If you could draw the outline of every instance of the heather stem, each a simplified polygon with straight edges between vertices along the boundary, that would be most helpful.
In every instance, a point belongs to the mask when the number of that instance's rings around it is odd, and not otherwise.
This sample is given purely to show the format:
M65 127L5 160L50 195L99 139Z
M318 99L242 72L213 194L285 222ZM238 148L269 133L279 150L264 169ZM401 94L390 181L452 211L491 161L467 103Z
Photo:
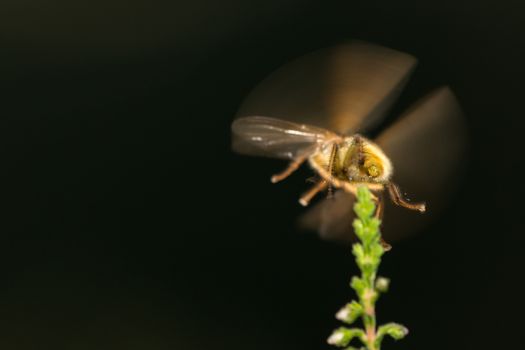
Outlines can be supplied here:
M352 278L351 286L356 292L359 301L353 301L344 306L335 316L347 324L351 324L360 318L365 329L341 327L333 332L328 339L328 343L340 347L344 347L348 350L357 349L352 347L346 347L355 339L360 340L367 350L380 350L381 343L385 335L389 335L397 340L402 338L409 332L404 326L394 323L390 323L377 327L376 318L376 302L380 294L387 291L389 283L388 279L381 277L377 277L377 272L384 250L380 242L379 220L374 217L375 207L370 191L365 187L359 187L357 195L357 201L354 208L357 217L354 221L353 226L360 243L353 244L352 251L358 266L361 272L361 276Z

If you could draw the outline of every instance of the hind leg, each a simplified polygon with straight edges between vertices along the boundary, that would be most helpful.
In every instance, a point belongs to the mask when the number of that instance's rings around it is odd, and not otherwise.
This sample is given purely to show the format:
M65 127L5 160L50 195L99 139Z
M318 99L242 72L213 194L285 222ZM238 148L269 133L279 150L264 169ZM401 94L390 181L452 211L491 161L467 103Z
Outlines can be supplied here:
M325 180L321 180L309 190L303 194L299 200L299 203L304 206L307 206L311 200L316 194L325 189L328 185L327 181Z

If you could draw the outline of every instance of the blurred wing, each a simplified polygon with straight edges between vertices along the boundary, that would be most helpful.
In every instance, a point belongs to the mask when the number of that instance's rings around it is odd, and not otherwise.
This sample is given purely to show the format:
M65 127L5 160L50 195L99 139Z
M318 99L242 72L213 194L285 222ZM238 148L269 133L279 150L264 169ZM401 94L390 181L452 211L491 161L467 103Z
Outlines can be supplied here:
M386 236L392 235L398 237L417 231L437 217L447 204L459 183L465 168L467 139L465 121L456 98L448 87L443 87L432 92L419 101L403 115L400 119L387 129L375 140L392 162L394 166L394 180L412 201L425 201L427 205L427 212L423 215L397 207L387 201L385 210L384 225L384 232Z
M394 180L412 201L425 201L427 205L427 212L422 214L398 207L391 202L386 193L384 194L385 208L383 220L382 232L387 242L394 241L417 231L434 219L445 207L460 180L465 161L466 131L463 115L453 94L448 88L441 88L431 93L419 101L375 140L391 160L394 166ZM354 197L348 193L338 192L333 199L326 198L315 205L299 219L300 225L304 228L317 231L323 239L331 240L348 241L353 237L352 229Z
M299 219L299 226L304 229L318 232L321 238L327 240L348 241L354 237L352 227L352 223L355 217L353 210L355 199L352 194L340 190L335 193L333 197L324 199L310 208L306 214L302 215Z
M283 66L258 85L245 100L238 113L240 117L250 115L265 115L299 123L314 125L343 134L348 134L365 131L379 122L399 95L416 63L416 59L407 54L383 47L358 41L351 42L311 53Z
M244 154L264 156L279 158L292 159L301 153L332 137L337 137L335 134L320 128L303 124L298 124L273 118L256 116L236 119L232 124L232 147L234 151Z

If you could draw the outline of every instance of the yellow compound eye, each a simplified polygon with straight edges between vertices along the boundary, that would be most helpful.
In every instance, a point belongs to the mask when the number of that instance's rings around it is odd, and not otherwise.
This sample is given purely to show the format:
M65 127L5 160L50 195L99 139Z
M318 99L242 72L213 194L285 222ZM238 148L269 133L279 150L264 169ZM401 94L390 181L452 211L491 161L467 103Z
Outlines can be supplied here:
M375 177L379 176L381 171L380 172L380 168L373 164L368 167L367 168L367 172L371 177Z

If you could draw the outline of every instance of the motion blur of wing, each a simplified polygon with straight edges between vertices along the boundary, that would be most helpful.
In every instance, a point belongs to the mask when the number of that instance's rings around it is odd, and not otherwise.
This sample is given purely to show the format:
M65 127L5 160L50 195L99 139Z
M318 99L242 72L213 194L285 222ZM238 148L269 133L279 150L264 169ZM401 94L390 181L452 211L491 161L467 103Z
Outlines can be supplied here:
M458 103L454 95L448 87L442 87L430 93L414 104L400 119L378 136L375 140L394 164L394 175L393 180L412 201L424 201L428 204L426 214L421 215L393 205L390 201L386 201L384 224L384 233L387 239L391 236L400 237L416 231L429 222L435 219L444 208L448 200L457 187L462 176L462 171L465 167L466 147L467 138L465 121Z
M380 122L401 91L415 66L417 60L409 55L386 48L358 41L351 42L311 53L292 62L277 70L252 91L240 108L237 117L260 115L282 119L301 124L309 124L346 135L358 132L365 133ZM419 230L426 223L434 219L444 207L457 182L464 157L466 136L461 112L454 96L448 88L440 88L419 101L375 140L394 164L394 182L414 201L426 201L428 211L423 215L392 205L386 193L383 232L387 240L394 240ZM352 236L351 223L353 219L353 195L338 191L333 198L325 199L314 205L300 219L300 225L304 228L318 231L323 238L333 240L347 240Z
M416 59L410 55L386 48L358 41L352 41L348 43L314 52L289 63L276 71L255 88L245 100L238 113L239 117L253 115L262 115L304 124L310 124L343 134L353 133L357 130L365 131L379 122L400 93L416 63Z
M444 208L448 199L454 191L461 176L462 164L465 158L466 138L466 129L459 105L449 88L444 87L436 90L426 96L416 103L375 140L391 160L395 167L393 181L400 185L401 189L414 201L425 201L427 205L427 212L422 214L393 205L385 193L385 207L382 229L386 241L394 241L417 231L437 216ZM338 193L334 199L327 198L316 204L300 218L299 224L304 228L317 231L323 239L346 241L352 238L351 224L354 217L352 210L354 199L352 195L345 193Z
M315 204L304 214L299 219L298 223L300 227L304 229L318 232L321 238L326 240L349 241L353 236L352 223L355 217L353 210L355 199L352 194L339 190L334 195L332 198L326 198Z

